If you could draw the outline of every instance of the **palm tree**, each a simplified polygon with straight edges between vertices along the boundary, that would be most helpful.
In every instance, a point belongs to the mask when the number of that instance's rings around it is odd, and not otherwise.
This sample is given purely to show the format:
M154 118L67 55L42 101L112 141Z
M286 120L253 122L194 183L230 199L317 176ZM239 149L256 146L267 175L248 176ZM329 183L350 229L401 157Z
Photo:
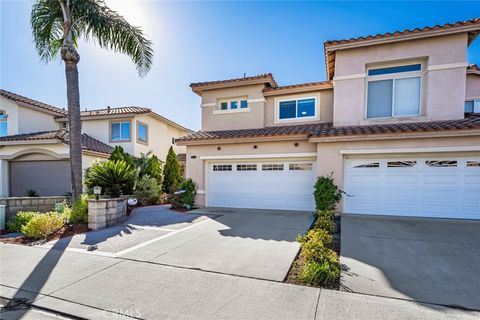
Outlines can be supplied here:
M151 68L153 56L152 42L144 37L142 30L129 24L122 16L108 8L102 0L36 0L33 5L31 16L31 24L34 41L39 55L42 59L48 62L59 57L64 61L67 87L68 117L70 136L70 152L72 193L75 200L82 192L82 167L80 106L78 72L77 64L79 63L80 56L76 49L79 39L88 40L92 39L97 42L100 47L126 54L131 57L137 68L139 74L142 78Z

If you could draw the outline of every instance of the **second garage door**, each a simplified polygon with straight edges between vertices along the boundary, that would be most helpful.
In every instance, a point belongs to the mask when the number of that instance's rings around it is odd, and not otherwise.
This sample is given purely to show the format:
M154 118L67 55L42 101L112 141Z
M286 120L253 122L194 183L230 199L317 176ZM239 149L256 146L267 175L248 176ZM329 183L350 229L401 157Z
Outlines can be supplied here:
M310 211L314 210L313 189L316 177L315 161L279 162L257 162L253 161L238 163L214 163L208 165L208 173L207 205L213 207L228 207L291 210L305 210Z
M27 190L34 190L41 196L54 196L63 195L71 191L70 166L69 161L19 161L10 163L10 196L25 196Z
M396 158L386 159L351 159L345 160L344 189L349 196L345 197L344 212L349 213L433 217L480 219L480 158L448 158L440 157L400 159Z

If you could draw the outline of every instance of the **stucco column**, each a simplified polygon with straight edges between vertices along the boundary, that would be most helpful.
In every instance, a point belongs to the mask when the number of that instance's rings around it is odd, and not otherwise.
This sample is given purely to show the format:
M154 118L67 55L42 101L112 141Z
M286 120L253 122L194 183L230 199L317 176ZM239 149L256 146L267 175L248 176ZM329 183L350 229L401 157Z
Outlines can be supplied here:
M5 197L9 196L9 187L8 189L9 183L9 173L8 168L9 170L8 161L6 160L0 160L0 196Z

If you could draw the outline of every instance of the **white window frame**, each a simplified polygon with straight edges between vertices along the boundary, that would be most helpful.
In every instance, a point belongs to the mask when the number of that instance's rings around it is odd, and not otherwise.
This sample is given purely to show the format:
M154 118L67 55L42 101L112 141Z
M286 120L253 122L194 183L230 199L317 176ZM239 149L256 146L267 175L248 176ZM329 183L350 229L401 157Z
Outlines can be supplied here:
M466 99L465 102L473 102L473 113L480 113L480 97L478 97L474 98Z
M314 121L319 120L319 113L320 115L319 106L319 94L314 96L293 96L281 98L275 98L275 119L274 123L284 123L293 122ZM297 117L297 109L296 112L296 118L280 119L280 103L288 101L296 101L296 109L298 106L298 100L307 100L310 99L314 99L315 103L314 110L314 116L304 117Z
M423 83L426 70L424 62L416 60L418 61L406 61L397 63L379 64L368 66L366 69L365 87L364 116L364 120L370 121L392 119L397 119L417 117L421 117L423 113ZM415 78L420 76L420 82L419 109L418 114L395 116L395 80L398 79ZM392 80L392 102L391 117L382 117L368 118L368 87L369 82L378 81L382 80ZM415 64L420 64L422 70L416 71L409 71L370 76L368 74L370 70L410 65L414 65Z
M132 121L130 120L123 120L125 121L118 120L114 120L109 122L109 140L111 143L126 142L131 142L132 140ZM112 128L113 124L120 124L120 138L118 139L113 139L112 134ZM122 139L122 123L129 123L129 138L127 139Z
M250 110L250 102L248 101L248 97L244 96L240 97L230 98L219 99L217 102L217 108L218 109L214 110L214 114L228 113L249 112ZM247 101L247 107L245 108L241 108L241 101ZM231 102L237 102L237 108L235 109L231 109ZM221 109L221 104L223 103L227 103L227 109Z

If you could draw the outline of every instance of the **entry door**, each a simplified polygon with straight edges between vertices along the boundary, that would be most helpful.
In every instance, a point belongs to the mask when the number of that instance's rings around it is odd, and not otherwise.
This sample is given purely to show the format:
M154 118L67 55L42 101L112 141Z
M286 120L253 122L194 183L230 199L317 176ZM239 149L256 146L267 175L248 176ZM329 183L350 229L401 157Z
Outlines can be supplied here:
M230 207L247 208L314 211L313 188L316 177L315 161L265 162L253 162L229 163L230 162L208 164L207 188L207 198L208 206L215 207Z
M345 197L344 213L391 215L476 219L480 219L480 158L448 158L439 156L437 157L400 159L396 158L386 159L353 159L345 160L345 178L344 189L349 196Z

